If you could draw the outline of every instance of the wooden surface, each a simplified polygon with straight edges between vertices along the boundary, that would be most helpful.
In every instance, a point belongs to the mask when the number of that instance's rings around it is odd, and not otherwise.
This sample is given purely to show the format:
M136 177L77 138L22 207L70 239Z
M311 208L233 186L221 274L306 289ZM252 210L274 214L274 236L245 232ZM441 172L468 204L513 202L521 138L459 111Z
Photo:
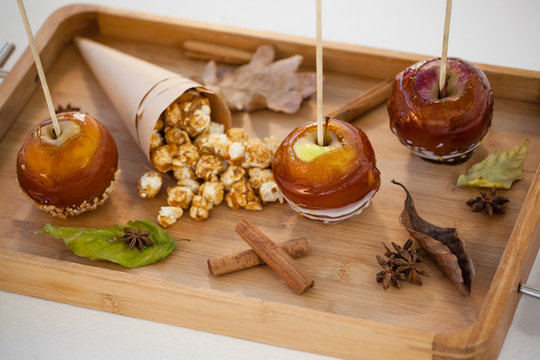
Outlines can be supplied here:
M104 226L142 218L155 219L160 206L167 201L164 193L149 201L136 197L136 180L150 167L70 40L76 34L89 34L102 43L189 76L200 74L205 64L184 57L180 45L187 39L218 42L251 50L264 41L274 43L280 57L300 53L305 55L305 68L314 69L314 41L260 33L249 34L223 27L194 25L171 19L76 5L54 14L37 37L55 105L73 104L105 123L118 143L122 175L115 191L105 205L94 212L69 220L55 219L38 210L18 189L15 171L15 155L30 129L48 116L45 103L33 80L35 73L27 51L0 87L0 128L5 134L0 144L0 181L5 199L0 224L6 231L0 238L0 289L118 313L334 356L352 358L490 358L499 351L519 298L516 285L526 278L539 245L540 189L538 167L540 160L540 73L485 66L496 93L493 126L469 162L456 166L440 166L420 160L403 147L390 131L384 104L354 122L368 134L375 151L383 185L363 214L336 226L323 225L301 218L286 205L270 204L261 212L234 210L220 204L206 222L198 223L185 216L169 230L175 238L190 238L190 242L180 242L171 256L156 264L131 271L107 262L94 262L74 256L60 240L33 233L47 223L74 226ZM390 183L393 178L409 187L420 215L437 226L456 226L477 269L470 297L463 297L428 258L423 267L431 275L421 288L411 284L385 291L374 280L379 268L374 255L384 253L380 241L404 243L409 237L397 222L405 196L402 189ZM308 239L312 254L296 261L315 279L315 288L299 297L269 267L261 266L215 278L208 273L206 259L247 248L234 229L236 223L245 217L276 242L301 237ZM325 113L332 111L419 58L414 55L379 51L330 43L325 48ZM505 217L471 213L464 201L477 195L477 189L453 188L458 175L496 149L509 149L526 138L530 140L524 178L503 194L510 199ZM315 118L315 99L304 104L295 116L264 111L233 114L234 126L243 126L253 138L271 135L282 138L298 124Z

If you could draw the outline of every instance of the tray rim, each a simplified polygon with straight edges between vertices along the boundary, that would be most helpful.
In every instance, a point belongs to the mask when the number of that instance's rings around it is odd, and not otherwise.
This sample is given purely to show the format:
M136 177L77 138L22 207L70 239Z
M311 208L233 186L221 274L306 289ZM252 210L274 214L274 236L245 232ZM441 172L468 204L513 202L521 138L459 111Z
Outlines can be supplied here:
M540 203L540 165L536 172L485 299L479 316L472 325L453 334L438 334L315 310L239 296L208 289L194 289L185 285L152 279L152 287L174 294L178 298L197 296L208 301L214 300L217 293L225 300L217 302L224 306L238 306L238 311L249 307L251 316L259 317L267 327L274 327L277 334L286 323L288 332L293 325L296 334L308 330L313 333L313 326L303 327L296 319L311 322L315 319L323 320L326 327L316 326L319 337L335 326L344 326L343 336L330 346L316 341L306 344L263 332L245 333L219 325L206 324L199 327L189 315L183 316L175 312L173 319L166 316L161 320L140 313L138 307L133 308L121 293L122 286L116 286L118 281L129 288L136 288L135 275L99 268L0 249L0 289L137 317L288 347L335 356L352 357L362 356L352 344L358 344L358 334L364 332L371 347L384 346L391 337L396 345L387 350L403 356L403 351L413 358L481 358L497 356L515 311L520 296L517 290L518 283L526 278L534 260L533 252L540 244L539 226L540 208L535 205ZM131 21L145 21L212 31L221 31L250 37L314 47L314 39L249 30L249 35L242 29L91 5L70 5L55 11L46 21L35 37L46 69L53 65L60 52L75 35L91 26L99 27L99 17L121 17ZM38 87L34 80L33 61L27 48L0 86L0 140L14 122L28 98L13 100L15 95L20 94L22 86ZM54 281L55 275L66 273L66 268L77 277L90 277L88 273L93 274L111 287L108 294L102 294L92 303L87 303L67 294L58 294L39 287L48 281ZM371 55L397 59L399 63L413 63L424 56L352 45L324 42L330 50L360 53L364 52ZM540 72L489 65L480 65L486 71L506 77L527 78L540 83ZM92 292L92 286L71 281L63 284L68 290ZM34 269L40 274L37 278L34 271L18 274L19 278L8 277L16 271ZM210 320L216 317L211 314L201 314ZM378 334L370 335L374 326Z

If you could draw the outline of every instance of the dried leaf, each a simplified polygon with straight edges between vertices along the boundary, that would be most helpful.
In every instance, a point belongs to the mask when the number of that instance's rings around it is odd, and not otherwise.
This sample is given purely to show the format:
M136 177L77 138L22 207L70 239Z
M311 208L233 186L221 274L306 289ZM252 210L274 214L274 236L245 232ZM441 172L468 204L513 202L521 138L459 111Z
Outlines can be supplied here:
M293 113L297 112L303 100L312 95L316 90L316 73L297 73L298 68L303 60L302 56L296 55L283 59L274 62L274 49L272 45L260 45L249 63L229 72L220 73L214 61L209 62L202 75L202 81L208 87L218 92L223 98L231 110L239 110L252 111L265 108L286 113Z
M527 154L527 150L528 140L526 139L519 145L510 150L506 151L498 150L488 155L485 159L471 167L466 174L460 175L457 180L457 186L469 186L510 189L512 183L516 180L522 179L523 175L523 164Z
M475 274L475 269L472 261L466 253L464 249L464 243L457 235L455 228L445 228L434 225L426 221L419 216L417 212L412 198L408 190L402 184L392 180L392 183L399 185L405 190L407 196L404 205L404 209L401 214L400 221L402 225L417 241L424 250L428 252L444 273L449 278L457 285L459 291L464 295L470 294L472 279Z

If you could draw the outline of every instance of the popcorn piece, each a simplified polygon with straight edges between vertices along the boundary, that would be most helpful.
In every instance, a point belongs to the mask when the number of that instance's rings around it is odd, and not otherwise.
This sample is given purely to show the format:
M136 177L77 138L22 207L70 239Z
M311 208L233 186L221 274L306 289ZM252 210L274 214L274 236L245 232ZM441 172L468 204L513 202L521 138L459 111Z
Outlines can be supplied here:
M274 180L270 180L265 182L260 186L259 193L261 199L262 199L263 203L274 202L279 201L283 205L283 198L281 193L277 185Z
M226 133L227 136L231 142L243 142L247 141L248 138L246 133L244 129L242 128L230 128Z
M200 149L208 140L208 138L210 134L208 132L204 132L195 137L195 138L192 143L198 148Z
M196 195L193 199L192 205L190 209L190 217L197 221L201 221L206 220L209 216L211 209L212 211L212 205L204 197L200 195Z
M182 126L192 138L201 133L209 128L210 124L210 114L211 112L209 100L199 95L200 99L196 105L194 100L188 108L187 104L189 103L184 103L184 107L185 115L183 123L182 121Z
M176 156L178 149L175 145L162 145L152 150L151 155L151 162L154 167L159 171L163 173L172 170L172 160L174 156Z
M163 138L160 132L154 131L153 131L150 142L150 150L154 149L162 145L163 145Z
M146 199L154 198L159 192L163 183L161 174L155 171L146 171L141 177L138 182L138 186L137 190L138 194L141 198L148 198Z
M178 181L181 181L189 179L195 179L195 171L193 166L185 166L181 167L177 167L176 169L173 169L173 174L174 178Z
M212 121L211 120L209 127L209 134L224 134L225 127L224 124L219 123Z
M245 175L245 171L242 167L233 165L230 165L227 169L221 176L220 180L224 185L225 190L230 190L232 184L243 179Z
M199 147L199 150L203 153L211 154L219 156L225 156L228 146L230 142L225 134L209 134L206 142L202 143Z
M275 153L279 147L281 143L278 139L273 136L269 137L266 137L264 140L265 145L266 145L273 157Z
M186 178L179 180L177 183L177 185L190 187L193 193L194 194L198 194L200 186L200 183L196 180L192 178Z
M180 207L184 209L189 208L194 196L192 191L190 187L186 186L181 186L175 185L177 186L169 187L167 190L168 195L167 202L170 206Z
M268 181L272 181L274 180L272 172L270 169L269 169L252 168L248 170L249 178L249 184L255 189L259 189L263 183Z
M179 146L183 144L188 144L192 143L187 132L177 127L166 127L165 130L165 139L168 145L169 144L175 144Z
M217 157L213 155L205 154L200 157L195 170L198 177L203 179L207 181L216 181L218 176L223 170L223 165L221 160Z
M178 147L178 153L176 157L171 161L173 170L183 167L190 166L195 166L200 158L199 151L195 145L191 144L183 144Z
M163 118L163 115L161 115L158 119L155 125L154 126L154 131L155 131L159 132L163 130L165 125Z
M162 208L161 206L157 219L159 224L163 227L167 227L172 225L181 217L183 213L183 209L178 207L170 206L163 206Z
M182 112L180 106L175 102L173 102L173 103L169 105L165 111L165 123L169 126L174 127L181 122L182 118Z
M200 186L199 191L199 195L203 196L203 198L207 200L212 206L220 204L223 200L224 188L224 183L217 181L207 181Z
M253 167L264 168L268 167L272 161L272 155L270 151L265 144L258 139L251 139L247 142L244 160L241 165L245 168L249 168Z
M244 208L248 210L262 210L261 200L258 198L249 184L245 179L233 183L229 192L225 197L226 202L229 207L233 209Z
M232 164L237 165L241 164L244 159L245 153L246 148L243 142L230 142L227 147L224 157Z

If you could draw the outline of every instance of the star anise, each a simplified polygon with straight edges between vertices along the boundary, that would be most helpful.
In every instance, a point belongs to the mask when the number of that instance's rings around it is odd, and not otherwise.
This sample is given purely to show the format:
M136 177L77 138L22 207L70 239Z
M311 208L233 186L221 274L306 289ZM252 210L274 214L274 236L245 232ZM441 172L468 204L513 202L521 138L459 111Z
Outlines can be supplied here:
M145 246L149 246L154 245L152 241L149 237L151 231L146 231L142 232L138 228L135 232L133 229L125 227L124 230L123 240L129 245L129 250L130 250L136 247L141 251L143 251Z
M418 248L412 249L412 241L409 239L402 247L393 242L391 244L394 250L393 252L384 242L382 244L386 250L384 254L386 259L379 255L376 256L378 263L384 269L375 275L378 283L382 283L383 288L386 290L391 284L400 289L400 280L406 280L420 286L422 283L419 275L428 276L426 272L417 267L417 263L422 262L418 255Z
M497 196L495 188L492 188L489 193L480 192L481 196L469 200L465 203L471 207L473 212L479 212L483 210L487 211L490 216L494 213L499 214L505 214L504 204L510 200L501 196Z
M56 114L57 113L71 111L80 111L80 107L75 107L68 103L66 107L63 107L60 105L59 104L57 109L55 109Z

